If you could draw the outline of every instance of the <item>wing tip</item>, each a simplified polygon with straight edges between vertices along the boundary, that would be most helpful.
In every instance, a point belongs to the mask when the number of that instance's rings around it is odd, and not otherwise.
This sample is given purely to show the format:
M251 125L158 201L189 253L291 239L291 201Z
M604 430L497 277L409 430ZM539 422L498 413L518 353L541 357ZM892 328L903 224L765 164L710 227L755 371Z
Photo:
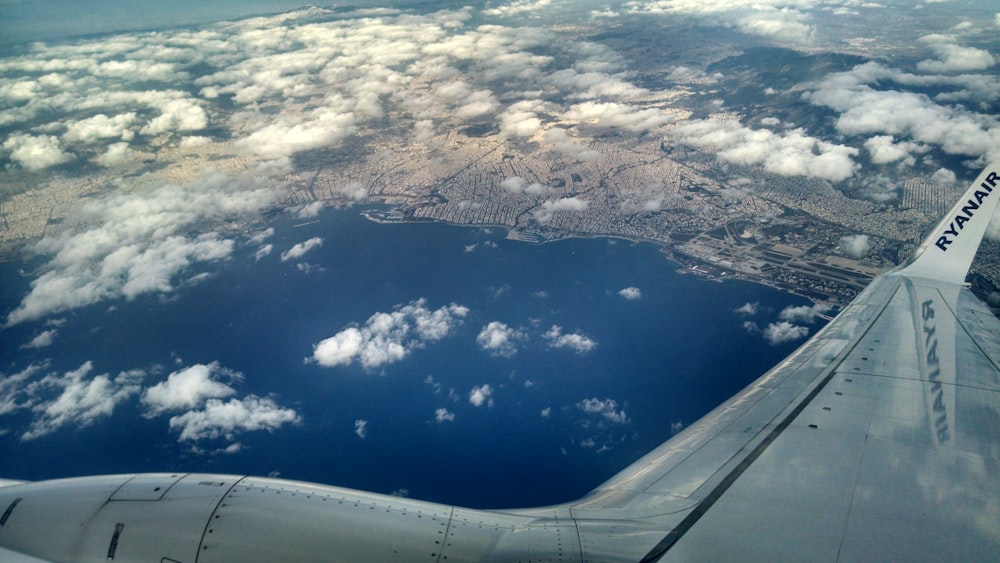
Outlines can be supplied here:
M970 267L1000 200L1000 162L995 161L988 164L961 197L918 247L911 258L898 269L899 273L910 276L928 278L958 284L964 283Z

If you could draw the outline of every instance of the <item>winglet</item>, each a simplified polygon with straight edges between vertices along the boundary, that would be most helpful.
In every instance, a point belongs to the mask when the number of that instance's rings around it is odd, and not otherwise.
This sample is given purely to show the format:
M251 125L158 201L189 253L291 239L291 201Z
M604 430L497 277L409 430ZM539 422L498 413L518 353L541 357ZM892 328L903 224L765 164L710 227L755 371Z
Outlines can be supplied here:
M934 279L959 284L964 283L966 276L988 226L1000 202L1000 162L993 162L988 165L960 199L916 250L913 255L898 271L905 275Z

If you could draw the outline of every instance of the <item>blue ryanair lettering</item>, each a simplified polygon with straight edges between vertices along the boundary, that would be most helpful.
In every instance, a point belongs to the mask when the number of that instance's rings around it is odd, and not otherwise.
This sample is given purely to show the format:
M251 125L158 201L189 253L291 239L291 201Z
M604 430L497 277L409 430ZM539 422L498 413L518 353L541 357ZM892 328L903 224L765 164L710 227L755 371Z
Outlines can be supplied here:
M949 246L953 243L966 223L970 222L975 210L979 209L983 201L990 196L1000 179L1000 174L991 171L980 185L973 195L974 199L969 198L949 223L948 228L943 230L934 244L941 250L946 252Z
M931 392L933 397L932 408L934 415L934 430L939 443L942 444L950 440L950 432L946 407L944 403L944 391L940 379L941 372L940 365L940 359L937 353L938 341L934 319L935 315L932 299L923 302L921 306L923 325L923 330L925 337L925 350L924 365Z

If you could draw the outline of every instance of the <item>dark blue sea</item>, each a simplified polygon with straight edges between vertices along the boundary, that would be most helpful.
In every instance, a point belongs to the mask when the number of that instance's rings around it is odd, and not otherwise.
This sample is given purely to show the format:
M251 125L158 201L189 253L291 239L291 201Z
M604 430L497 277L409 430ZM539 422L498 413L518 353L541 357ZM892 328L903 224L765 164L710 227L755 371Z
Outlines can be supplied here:
M38 412L26 407L0 415L2 477L32 480L89 474L158 471L217 472L285 477L477 507L529 506L569 501L587 492L749 383L794 349L800 342L774 347L742 327L747 318L733 311L748 302L761 304L754 320L764 326L785 307L807 301L760 285L734 281L717 283L678 273L679 265L666 259L656 246L613 239L574 239L538 245L506 240L504 230L428 224L375 224L352 209L326 210L314 221L281 216L273 222L272 253L257 261L258 244L242 238L231 258L188 273L211 274L170 294L107 302L57 316L65 320L51 346L32 350L19 347L45 328L43 319L0 331L0 373L10 376L33 363L49 362L48 372L63 373L92 360L94 375L141 368L147 387L183 367L214 362L243 374L244 380L232 384L240 394L267 397L301 415L299 424L196 443L178 441L178 432L169 428L170 413L145 419L137 396L118 404L112 413L83 428L68 425L47 436L25 441L20 438ZM367 370L358 364L326 368L306 361L318 341L421 298L431 311L455 302L469 312L443 339L412 349L402 361ZM511 356L490 355L475 343L480 330L492 320L504 323L522 334ZM31 278L17 271L31 264L1 264L0 305L5 316L27 292ZM542 335L554 325L598 344L586 354L555 347ZM281 261L280 253L315 236L324 241L298 260ZM614 401L613 416L584 412L583 400ZM476 406L467 399L473 387L490 385L492 402ZM618 293L629 286L639 289L639 299L627 299ZM455 419L437 422L434 411L445 407ZM214 451L236 441L242 445L236 454ZM364 439L355 434L355 420L367 420Z

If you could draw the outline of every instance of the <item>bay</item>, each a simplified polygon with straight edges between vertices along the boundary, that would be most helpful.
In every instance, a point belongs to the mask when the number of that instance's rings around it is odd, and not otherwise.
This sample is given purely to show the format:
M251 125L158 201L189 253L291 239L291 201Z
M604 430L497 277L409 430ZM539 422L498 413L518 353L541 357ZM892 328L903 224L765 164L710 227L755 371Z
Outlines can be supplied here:
M231 384L242 395L266 397L299 413L301 423L211 440L180 441L167 413L151 417L136 396L115 406L114 412L81 429L65 426L51 434L26 441L20 438L38 413L25 407L0 415L0 455L5 461L2 477L34 479L105 473L176 471L266 474L477 507L527 506L563 502L582 495L728 398L792 351L797 343L772 346L743 323L767 326L786 307L808 304L804 299L763 286L737 281L715 283L684 274L653 245L613 239L571 239L539 245L507 240L503 230L428 224L375 224L352 209L326 209L315 221L282 216L272 222L273 236L259 244L244 238L228 260L205 267L203 275L169 293L96 305L67 313L51 347L24 350L21 345L46 328L44 320L3 329L0 371L8 377L33 363L61 373L92 361L94 374L143 369L147 388L187 365L216 363L243 376ZM391 312L419 300L430 311L455 303L469 311L442 339L414 346L402 360L367 370L357 363L326 368L309 361L315 344L349 327L362 327L374 313ZM477 344L479 331L495 320L517 332L516 353L496 356ZM4 313L15 307L31 282L12 264L2 264ZM552 327L597 344L587 352L553 346ZM282 253L314 237L323 241L298 259L281 260ZM469 402L470 391L488 384L492 393L479 407ZM746 303L758 303L756 316L734 311ZM435 410L444 408L454 419L436 421ZM256 259L262 244L272 244L272 253ZM356 434L356 421L365 421L365 437ZM235 454L220 451L238 442Z

